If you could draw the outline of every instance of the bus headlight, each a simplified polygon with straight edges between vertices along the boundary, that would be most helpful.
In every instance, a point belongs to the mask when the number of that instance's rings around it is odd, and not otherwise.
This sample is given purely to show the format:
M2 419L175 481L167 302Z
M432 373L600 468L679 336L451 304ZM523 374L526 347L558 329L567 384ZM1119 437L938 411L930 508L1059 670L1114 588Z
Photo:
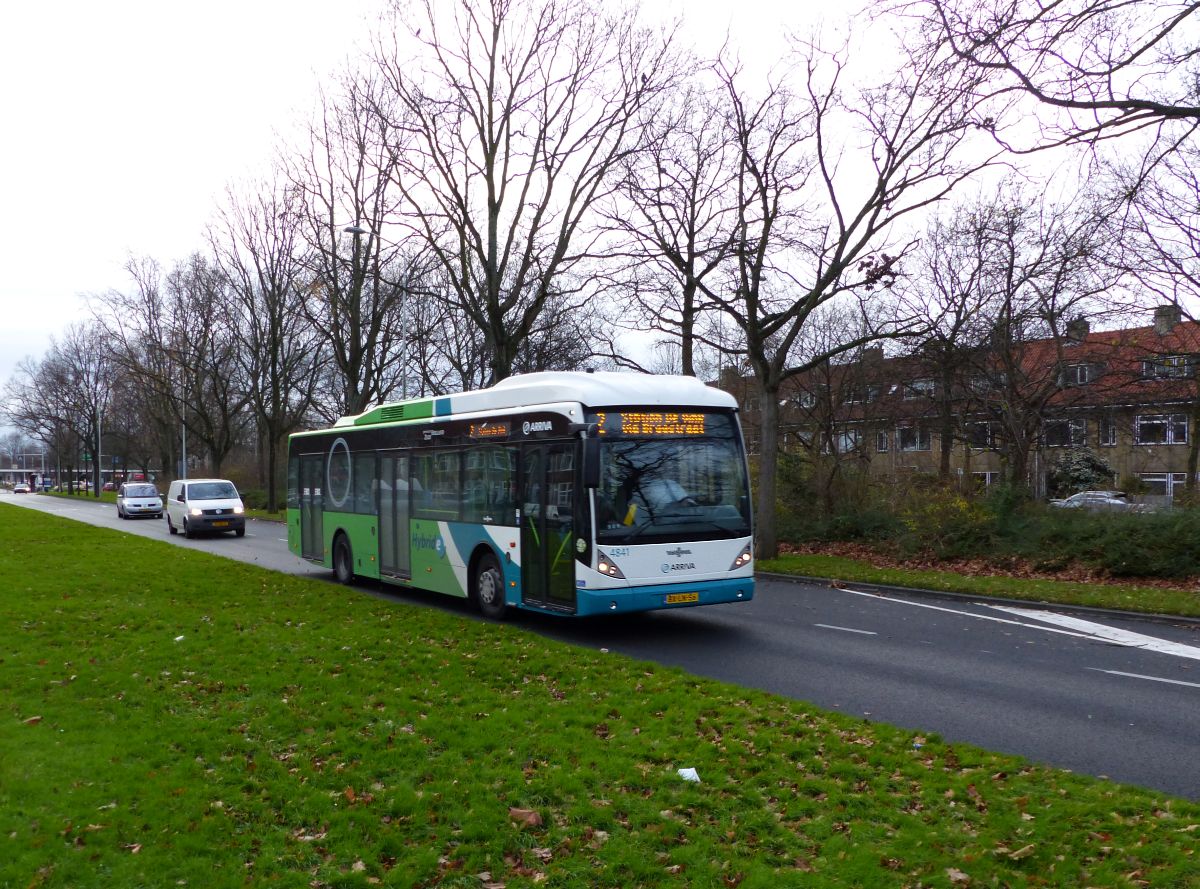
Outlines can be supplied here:
M750 544L747 544L731 565L730 570L736 570L750 563L752 559L752 549Z
M597 570L604 575L615 578L624 578L623 573L606 554L600 552L597 565Z

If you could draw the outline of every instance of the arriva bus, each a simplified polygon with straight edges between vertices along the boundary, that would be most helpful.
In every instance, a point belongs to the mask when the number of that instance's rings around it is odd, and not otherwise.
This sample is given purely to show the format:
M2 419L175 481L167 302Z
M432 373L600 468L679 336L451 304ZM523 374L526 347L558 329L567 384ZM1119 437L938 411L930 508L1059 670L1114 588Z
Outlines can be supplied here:
M356 576L473 599L485 616L499 619L509 607L578 616L748 601L754 592L751 515L747 466L734 398L693 378L615 373L546 372L511 377L488 389L385 405L339 420L332 428L291 435L288 466L288 541L292 552L332 570L346 584Z

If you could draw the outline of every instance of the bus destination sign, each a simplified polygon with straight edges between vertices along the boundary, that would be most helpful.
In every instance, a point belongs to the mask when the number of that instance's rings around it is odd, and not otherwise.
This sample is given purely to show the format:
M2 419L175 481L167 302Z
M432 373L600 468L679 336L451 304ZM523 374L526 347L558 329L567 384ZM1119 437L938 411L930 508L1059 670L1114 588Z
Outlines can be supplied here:
M508 422L486 422L482 423L472 423L469 427L469 437L475 439L485 439L506 438L509 434L510 428Z
M706 434L706 417L705 413L623 411L610 413L597 413L600 435L617 434L633 436L672 436L676 437L693 436L702 436Z

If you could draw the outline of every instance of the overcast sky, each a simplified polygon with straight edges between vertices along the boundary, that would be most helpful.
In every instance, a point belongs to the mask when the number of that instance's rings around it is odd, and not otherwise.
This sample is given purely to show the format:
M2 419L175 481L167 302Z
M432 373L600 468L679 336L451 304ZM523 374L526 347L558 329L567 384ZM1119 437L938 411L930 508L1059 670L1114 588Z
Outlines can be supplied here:
M167 267L203 245L203 231L226 184L254 174L270 160L279 134L288 135L313 107L318 80L355 51L382 7L382 0L210 0L198 5L146 0L60 0L56 3L6 3L0 22L0 168L5 178L0 200L0 383L7 381L23 356L43 357L52 335L59 335L70 321L87 317L85 295L131 288L122 266L130 255L153 257ZM711 53L727 29L744 56L760 60L778 57L785 31L797 28L820 4L815 0L693 0L675 3L691 40Z

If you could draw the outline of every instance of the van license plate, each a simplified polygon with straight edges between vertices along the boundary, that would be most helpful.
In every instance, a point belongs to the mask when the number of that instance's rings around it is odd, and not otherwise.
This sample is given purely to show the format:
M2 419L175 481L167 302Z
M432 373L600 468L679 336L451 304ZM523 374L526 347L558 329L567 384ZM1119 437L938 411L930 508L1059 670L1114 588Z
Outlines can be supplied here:
M212 524L213 527L226 527L229 525L229 521L214 521Z
M691 592L693 593L684 593L668 594L666 597L666 604L674 604L694 602L698 602L699 598L699 593Z

